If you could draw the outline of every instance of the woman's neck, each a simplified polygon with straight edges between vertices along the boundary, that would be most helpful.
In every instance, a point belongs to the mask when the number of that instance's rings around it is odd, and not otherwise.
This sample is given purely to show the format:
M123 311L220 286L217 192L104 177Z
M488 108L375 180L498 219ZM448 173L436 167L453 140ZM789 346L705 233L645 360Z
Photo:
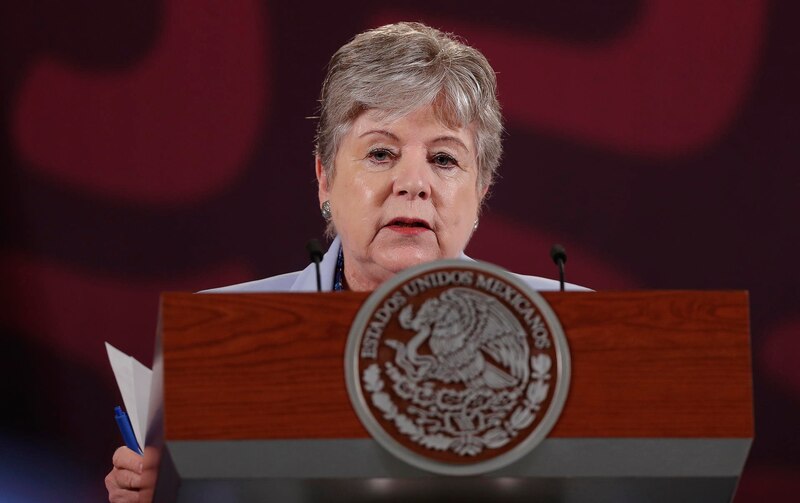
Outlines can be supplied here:
M359 271L354 271L355 268L345 268L344 275L345 285L343 285L345 290L358 291L374 291L382 282L391 277L391 275L387 275L384 279L380 280L374 278L370 276L359 274Z

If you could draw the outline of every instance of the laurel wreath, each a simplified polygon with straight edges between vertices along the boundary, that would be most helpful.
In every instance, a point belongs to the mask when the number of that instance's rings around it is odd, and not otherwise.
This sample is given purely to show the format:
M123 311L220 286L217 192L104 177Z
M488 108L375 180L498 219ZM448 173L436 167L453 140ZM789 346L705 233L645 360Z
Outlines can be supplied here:
M362 376L364 388L369 393L372 404L383 413L384 418L393 422L398 431L407 436L416 443L430 449L440 451L450 450L461 456L475 456L486 448L496 449L505 445L521 431L529 427L535 419L537 413L548 396L550 375L552 364L551 358L545 353L531 357L531 379L522 402L501 425L495 427L478 436L470 434L454 437L439 433L430 434L401 411L386 391L379 364L374 363L365 370Z

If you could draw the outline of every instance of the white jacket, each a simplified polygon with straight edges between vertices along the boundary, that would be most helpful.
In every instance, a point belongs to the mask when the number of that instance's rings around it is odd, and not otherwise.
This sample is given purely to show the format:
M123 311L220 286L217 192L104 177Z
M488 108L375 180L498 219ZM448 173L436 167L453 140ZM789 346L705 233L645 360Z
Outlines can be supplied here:
M290 292L317 291L315 267L313 263L302 270L253 281L204 291L203 293L247 293L270 292ZM322 291L329 291L333 290L334 273L341 244L339 237L337 236L323 257L320 266L321 287ZM548 291L559 290L560 286L558 281L550 279L533 276L514 274L520 279L524 281L535 290L542 291ZM589 289L577 285L566 283L564 289L572 291L590 291ZM465 260L474 260L462 253L461 258Z

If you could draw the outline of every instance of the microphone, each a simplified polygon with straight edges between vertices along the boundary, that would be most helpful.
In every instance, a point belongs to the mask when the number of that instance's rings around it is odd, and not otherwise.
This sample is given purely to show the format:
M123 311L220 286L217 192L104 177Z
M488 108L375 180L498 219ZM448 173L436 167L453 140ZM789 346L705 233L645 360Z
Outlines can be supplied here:
M550 251L550 255L552 259L559 269L560 286L560 290L564 292L565 278L565 274L564 270L567 257L565 249L562 245L558 244L553 244Z
M315 264L316 273L317 291L321 292L320 262L321 262L323 257L323 253L319 241L316 239L312 239L307 242L306 246L306 250L308 251L310 260Z

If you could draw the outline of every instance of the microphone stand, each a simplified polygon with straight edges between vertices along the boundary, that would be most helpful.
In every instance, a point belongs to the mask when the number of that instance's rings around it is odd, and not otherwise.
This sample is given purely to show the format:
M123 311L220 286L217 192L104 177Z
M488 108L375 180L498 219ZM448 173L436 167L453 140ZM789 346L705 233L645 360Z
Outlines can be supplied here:
M559 271L560 291L564 292L565 288L565 264L567 259L566 252L563 246L559 244L554 244L551 248L550 253L551 257L554 262L558 267Z
M309 254L310 259L315 265L316 275L317 291L321 293L321 286L320 263L323 257L323 253L319 241L315 239L312 239L307 242L306 247Z

